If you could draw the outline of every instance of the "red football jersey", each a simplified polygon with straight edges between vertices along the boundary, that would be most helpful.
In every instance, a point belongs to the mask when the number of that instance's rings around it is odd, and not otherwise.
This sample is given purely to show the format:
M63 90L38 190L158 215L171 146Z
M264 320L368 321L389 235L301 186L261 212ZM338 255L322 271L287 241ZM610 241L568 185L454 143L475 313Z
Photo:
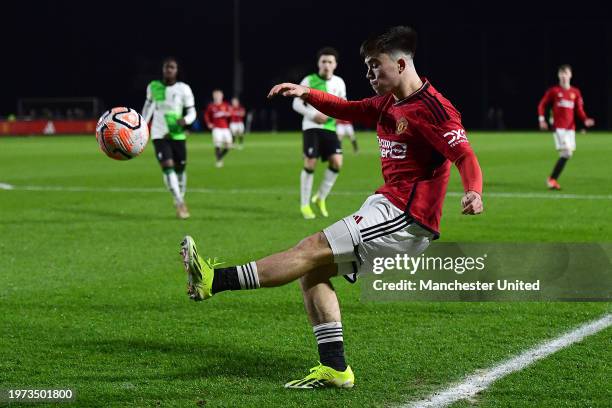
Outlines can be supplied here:
M545 110L548 105L552 105L553 115L553 124L555 128L566 129L575 129L575 119L574 111L578 114L580 120L584 122L587 118L583 105L583 99L580 91L577 87L572 87L565 89L558 85L548 89L538 105L538 116L545 116Z
M231 106L227 102L223 102L219 104L211 103L208 105L204 115L205 120L208 126L215 128L229 128L228 120L231 114Z
M384 195L397 207L406 211L410 217L421 225L430 230L437 236L450 172L451 162L455 162L460 171L465 190L482 191L482 176L475 156L470 146L458 112L451 103L438 92L433 87L424 77L424 83L420 89L403 100L396 101L393 95L378 96L358 101L346 101L329 94L311 89L307 99L310 104L320 111L330 116L363 123L367 126L376 126L384 183L376 192Z
M238 122L240 123L244 121L244 118L246 114L245 108L243 106L239 105L238 107L231 106L231 111L230 122L234 123Z

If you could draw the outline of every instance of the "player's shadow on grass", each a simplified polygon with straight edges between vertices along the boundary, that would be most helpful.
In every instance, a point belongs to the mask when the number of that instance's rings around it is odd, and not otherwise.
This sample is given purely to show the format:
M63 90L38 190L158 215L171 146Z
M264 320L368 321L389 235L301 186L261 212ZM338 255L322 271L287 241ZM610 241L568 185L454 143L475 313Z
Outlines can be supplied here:
M272 378L283 380L302 371L312 363L312 358L300 353L292 353L285 356L269 347L264 349L249 347L249 342L245 341L244 345L231 342L218 342L214 344L187 343L135 340L86 340L76 342L82 351L87 350L130 362L137 367L143 364L149 367L157 360L164 362L171 358L174 366L170 369L162 366L155 374L138 376L154 380L174 379L179 380L189 380L219 377L233 377L270 380ZM89 374L81 373L78 378L84 380L120 382L124 382L131 374L110 373L104 371ZM75 342L63 344L67 348L73 349Z

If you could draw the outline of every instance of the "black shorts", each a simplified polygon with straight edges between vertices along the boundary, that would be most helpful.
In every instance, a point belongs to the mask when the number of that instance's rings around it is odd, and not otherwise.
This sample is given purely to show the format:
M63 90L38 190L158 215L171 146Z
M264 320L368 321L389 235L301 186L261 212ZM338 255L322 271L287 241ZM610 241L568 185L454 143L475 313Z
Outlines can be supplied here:
M307 129L303 131L303 153L306 158L321 158L322 161L327 161L330 156L334 154L342 154L342 150L340 142L336 133L333 131L325 129L311 128L313 129Z
M186 145L186 140L173 140L163 138L165 139L154 139L153 141L156 157L160 163L170 159L174 161L175 166L185 166L187 158Z

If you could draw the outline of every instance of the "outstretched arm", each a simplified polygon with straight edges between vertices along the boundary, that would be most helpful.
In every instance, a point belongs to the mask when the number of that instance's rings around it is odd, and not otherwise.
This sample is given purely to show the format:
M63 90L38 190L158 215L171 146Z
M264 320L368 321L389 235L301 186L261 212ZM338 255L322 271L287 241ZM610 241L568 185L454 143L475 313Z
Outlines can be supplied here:
M423 126L422 130L422 134L432 146L446 158L455 164L460 174L465 194L461 201L462 209L462 213L468 215L475 215L483 212L482 192L483 184L482 172L477 158L471 147L467 138L465 130L462 125L458 120L450 120L438 125Z
M470 147L470 149L454 162L459 171L464 188L465 194L461 201L463 214L472 215L478 214L483 211L482 194L482 172L476 156Z
M325 92L317 90L300 85L289 83L283 83L273 87L268 94L268 99L278 95L289 97L301 98L318 110L323 113L334 118L371 124L376 122L378 110L371 98L358 101L348 101Z

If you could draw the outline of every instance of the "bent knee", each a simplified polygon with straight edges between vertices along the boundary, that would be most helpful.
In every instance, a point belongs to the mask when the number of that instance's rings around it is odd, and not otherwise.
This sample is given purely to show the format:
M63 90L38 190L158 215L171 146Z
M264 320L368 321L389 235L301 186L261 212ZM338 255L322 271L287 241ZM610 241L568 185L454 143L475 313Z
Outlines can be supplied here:
M329 248L329 245L325 236L323 232L318 232L301 240L294 248L295 249L308 252L314 252L325 249Z
M330 160L329 165L329 169L333 171L338 172L341 168L343 163L341 155L334 155Z
M160 163L162 168L173 168L175 165L174 161L171 159L167 159Z
M308 269L312 269L327 265L334 263L334 258L332 250L323 232L319 232L304 239L294 246L291 251L293 256L300 259L305 263L308 264Z
M315 166L316 168L317 159L315 158L316 159L305 158L304 163L304 168L309 171L314 172Z
M568 149L562 149L560 150L559 151L559 156L562 158L568 159L571 158L573 153L572 150Z

